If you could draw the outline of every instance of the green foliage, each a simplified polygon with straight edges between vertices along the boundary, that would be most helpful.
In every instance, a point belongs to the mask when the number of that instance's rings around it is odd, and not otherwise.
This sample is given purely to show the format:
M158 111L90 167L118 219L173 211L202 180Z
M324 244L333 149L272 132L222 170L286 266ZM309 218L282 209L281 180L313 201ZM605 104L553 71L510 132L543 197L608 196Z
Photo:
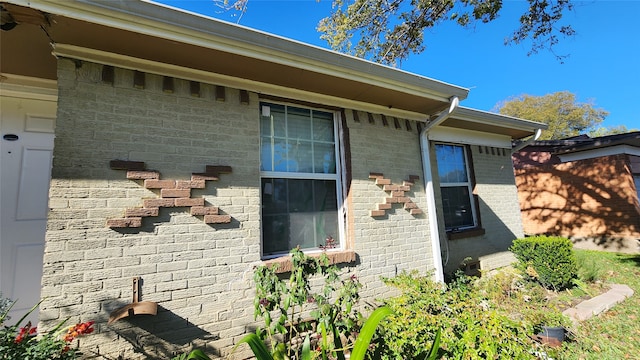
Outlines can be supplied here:
M324 33L321 37L335 50L374 60L386 64L393 64L406 58L412 53L420 53L426 48L423 35L425 31L447 21L452 21L464 27L470 27L476 23L489 23L498 17L503 4L502 0L410 0L387 1L383 0L333 0L333 13L318 24L318 31ZM563 13L573 8L571 0L556 0L550 1L528 0L530 5L520 18L520 27L504 42L518 44L529 38L532 42L530 54L546 47L550 49L558 43L559 36L571 36L575 34L571 26L560 25Z
M516 239L510 248L518 260L516 267L522 271L527 277L538 282L546 288L558 290L567 288L572 285L572 280L577 277L577 265L572 242L568 239L560 237L535 236L526 238Z
M324 358L332 353L340 357L345 349L351 347L350 343L342 344L342 338L351 343L350 334L359 330L360 313L353 306L358 302L361 285L355 276L344 279L340 279L338 267L330 264L328 258L324 253L317 257L308 256L298 249L293 249L291 253L292 270L288 279L280 278L274 267L262 266L256 269L254 279L256 284L255 317L262 317L266 327L257 334L271 344L271 354L282 354L291 359L300 355L301 349L297 346L292 345L292 339L300 338L311 332L317 332L321 336L316 347ZM312 281L321 282L316 288L320 291L313 291ZM313 321L306 321L303 316L311 315Z
M0 316L0 360L14 360L18 359L39 360L67 360L76 359L79 354L76 349L70 346L71 342L80 335L88 334L93 331L93 322L89 322L75 325L66 330L62 328L66 320L57 325L53 330L47 333L39 335L36 328L29 321L26 325L21 326L22 322L39 306L40 302L34 306L13 325L6 325L5 323L8 318L7 314L16 303L12 301L9 306L4 306ZM2 301L6 304L6 300Z
M588 136L592 138L599 137L614 135L640 131L640 129L633 128L629 129L624 125L619 125L617 126L613 126L607 127L599 126L592 129L588 132Z
M210 360L210 359L202 350L198 349L194 349L189 353L185 353L172 358L172 360Z
M522 95L506 101L499 108L500 114L546 123L549 128L542 133L540 140L561 139L579 135L596 127L610 114L606 110L596 108L593 103L583 103L577 102L575 94L567 91L563 91L540 96Z
M441 329L441 348L438 355L450 359L494 359L498 358L513 359L529 359L532 346L525 323L512 319L499 311L479 293L476 286L467 281L457 282L465 286L452 286L448 288L429 279L411 274L404 273L395 278L384 280L387 284L397 287L402 295L385 300L394 313L388 317L380 328L379 353L382 359L423 359L433 351L427 345L435 341L439 329Z

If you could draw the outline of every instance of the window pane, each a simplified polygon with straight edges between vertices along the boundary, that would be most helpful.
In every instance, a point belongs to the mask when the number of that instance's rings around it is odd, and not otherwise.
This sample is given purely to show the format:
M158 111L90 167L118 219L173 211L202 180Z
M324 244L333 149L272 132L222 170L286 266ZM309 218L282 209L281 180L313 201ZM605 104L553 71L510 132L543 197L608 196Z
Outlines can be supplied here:
M287 126L288 134L287 136L291 139L298 139L311 140L311 114L310 110L291 107L287 107L287 112L288 116L287 121L288 121Z
M442 144L436 144L436 154L439 178L441 183L455 183L468 182L468 178L466 169L464 149L463 146Z
M283 137L287 137L286 130L285 107L281 105L275 105L271 104L273 105L269 105L271 109L271 117L273 124L272 123L273 131L269 134L272 136Z
M441 187L441 193L443 205L443 210L445 222L445 226L447 230L465 227L474 227L474 223L468 186L462 186L458 187Z
M324 112L314 111L313 114L313 139L319 141L329 142L334 143L333 114Z
M303 249L317 249L320 245L324 245L328 235L338 240L338 223L336 181L326 180L272 179L262 178L263 227L263 251L265 256L287 252L298 245Z
M261 149L261 171L274 171L274 160L272 150L271 137L262 136L260 145Z
M289 140L288 153L288 165L287 172L298 172L311 173L313 168L312 157L312 144L310 141L294 140Z
M314 146L314 173L336 174L335 149L333 144L328 144L316 143Z

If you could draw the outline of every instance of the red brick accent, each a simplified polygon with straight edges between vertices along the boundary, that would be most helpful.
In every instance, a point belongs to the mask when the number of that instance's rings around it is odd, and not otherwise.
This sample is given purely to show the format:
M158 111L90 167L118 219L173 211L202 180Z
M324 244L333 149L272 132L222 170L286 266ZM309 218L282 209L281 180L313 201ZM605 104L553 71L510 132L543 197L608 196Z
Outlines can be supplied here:
M231 223L231 216L227 215L205 215L204 218L204 222L208 224Z
M174 189L176 185L176 181L174 180L164 180L148 179L144 181L144 187L148 189Z
M145 170L145 163L119 160L112 160L110 164L111 168L117 170L127 170L127 179L144 180L144 187L148 189L160 189L161 198L153 199L143 199L143 208L131 208L125 210L125 218L107 220L107 226L111 228L142 227L142 217L158 216L160 207L190 207L190 215L204 216L204 223L211 224L231 223L231 215L219 215L218 207L205 207L204 198L191 198L191 189L205 189L207 180L218 180L221 173L231 173L233 169L229 166L205 165L205 173L193 173L190 180L160 180L160 173L152 170Z
M138 217L130 217L132 218L111 219L107 220L107 226L111 228L120 228L141 227L142 225L142 218Z
M136 217L148 217L152 216L153 217L158 216L159 212L159 208L155 207L157 208L136 208L126 209L125 213L125 217L127 218Z
M190 211L191 215L197 216L212 215L218 215L219 211L218 207L193 206Z
M190 189L176 189L172 188L168 189L167 188L163 188L162 190L161 188L161 197L164 198L189 198L191 194L191 193Z
M375 179L376 185L383 185L382 188L384 191L389 193L390 197L386 197L382 203L377 204L377 210L370 210L370 216L375 217L380 217L385 215L387 210L391 210L393 204L399 203L404 205L404 209L409 211L410 214L414 215L418 215L423 212L419 209L418 209L416 204L412 202L410 198L406 196L406 192L411 191L411 188L416 180L420 178L416 175L410 175L408 180L404 180L402 185L392 184L390 179L386 179L382 173L377 173L371 172L369 175L369 179Z
M181 198L176 198L175 201L175 206L180 207L204 206L204 198L194 198L185 197Z
M175 199L144 199L143 202L145 208L162 207L174 207L175 205Z
M386 211L384 210L371 210L370 212L370 216L375 217L380 217L385 215L386 213Z

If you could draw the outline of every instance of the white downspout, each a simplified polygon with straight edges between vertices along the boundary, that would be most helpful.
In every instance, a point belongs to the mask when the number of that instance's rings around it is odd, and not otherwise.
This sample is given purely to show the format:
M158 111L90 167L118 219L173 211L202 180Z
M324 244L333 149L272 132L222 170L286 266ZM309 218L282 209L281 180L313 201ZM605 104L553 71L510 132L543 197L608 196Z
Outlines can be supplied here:
M433 184L433 177L430 156L428 133L430 129L446 120L459 105L459 98L455 96L450 99L450 108L440 113L436 119L427 123L420 133L420 144L422 157L426 197L427 195L427 206L430 230L430 236L432 244L432 255L434 260L435 272L435 281L444 283L444 271L443 267L440 243L440 238L438 224L438 220L436 212L435 195Z
M512 148L511 152L512 154L516 152L529 145L535 141L540 137L542 130L543 129L537 129L534 135L525 141L524 141Z

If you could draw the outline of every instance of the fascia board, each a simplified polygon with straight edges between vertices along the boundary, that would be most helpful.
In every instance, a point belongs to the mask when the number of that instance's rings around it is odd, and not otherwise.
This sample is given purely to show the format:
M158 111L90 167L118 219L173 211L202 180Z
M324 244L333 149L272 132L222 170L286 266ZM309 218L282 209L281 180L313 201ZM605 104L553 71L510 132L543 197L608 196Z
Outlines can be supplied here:
M625 154L637 156L640 156L640 149L636 147L628 145L616 145L618 146L613 146L582 151L575 152L563 154L557 154L562 163L567 162L590 159L595 158L614 155Z
M50 13L180 42L250 57L364 83L440 101L447 102L452 95L464 100L468 94L468 89L329 50L204 16L147 1L77 0L72 1L46 0L9 0L9 2Z
M511 139L509 136L471 130L455 128L444 126L436 126L428 132L428 137L429 141L438 141L452 143L457 143L471 145L477 145L488 146L511 149Z
M513 117L489 112L465 107L458 107L450 117L461 120L498 126L506 128L529 131L534 132L538 129L547 129L549 125L542 123Z

